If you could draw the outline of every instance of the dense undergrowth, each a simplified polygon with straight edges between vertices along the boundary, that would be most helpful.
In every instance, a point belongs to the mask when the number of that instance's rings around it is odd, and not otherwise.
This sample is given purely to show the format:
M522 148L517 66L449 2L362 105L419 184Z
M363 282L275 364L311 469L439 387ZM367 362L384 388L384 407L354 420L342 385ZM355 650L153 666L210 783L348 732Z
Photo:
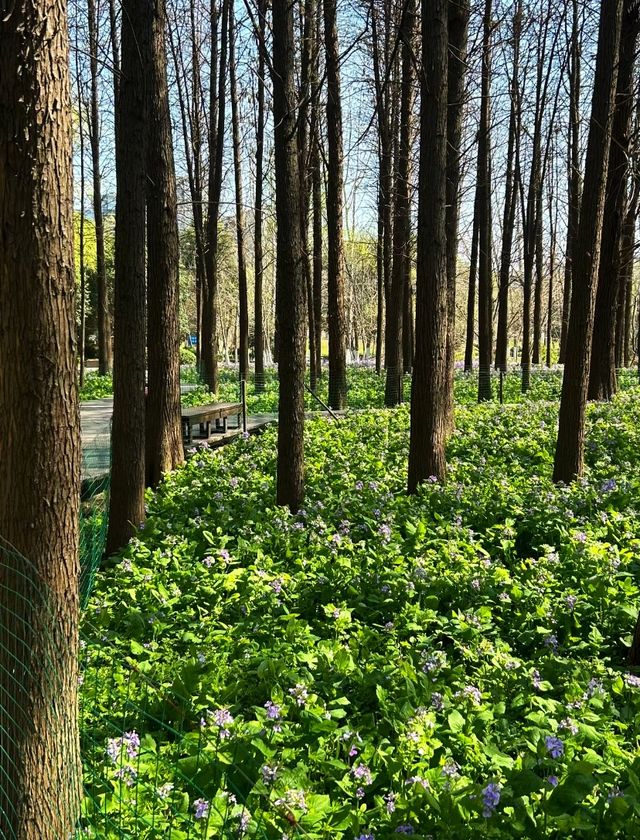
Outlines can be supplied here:
M407 410L359 412L337 424L319 418L306 424L307 500L296 517L274 506L275 430L214 452L200 451L150 498L148 523L115 564L100 574L85 618L85 677L81 702L90 836L323 838L470 837L640 837L640 680L623 664L639 604L640 393L634 388L609 404L589 408L588 476L568 489L550 483L558 405L550 402L460 407L448 453L450 468L447 484L427 483L415 498L404 495L409 420ZM112 813L114 829L91 808Z
M520 368L512 367L504 377L502 392L504 403L527 401L556 400L561 396L562 370L558 368L536 368L532 370L531 387L524 395L521 390ZM363 364L348 367L347 376L347 397L350 408L384 408L385 377L377 374L371 366ZM240 399L238 372L235 368L220 368L218 394L212 394L203 384L194 366L182 366L181 371L181 382L199 387L181 396L183 405L196 405L215 401L234 402ZM253 377L247 383L247 407L249 414L277 413L279 400L277 371L272 367L265 371L259 388ZM454 381L456 403L473 404L477 401L478 385L478 369L466 373L457 369ZM112 377L88 373L80 395L81 401L112 396ZM323 411L328 399L328 375L326 369L315 390L319 400L308 391L308 375L305 396L306 411ZM619 385L623 391L636 385L639 373L632 369L623 369L618 372ZM500 390L499 373L491 371L493 399L499 402ZM410 376L404 379L404 397L410 399Z

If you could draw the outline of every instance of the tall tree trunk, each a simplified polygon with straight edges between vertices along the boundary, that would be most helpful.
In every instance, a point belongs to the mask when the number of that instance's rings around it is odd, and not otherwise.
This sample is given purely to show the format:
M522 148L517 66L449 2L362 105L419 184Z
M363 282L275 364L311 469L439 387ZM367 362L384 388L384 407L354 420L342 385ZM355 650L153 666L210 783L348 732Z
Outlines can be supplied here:
M216 392L218 386L217 339L218 271L218 245L219 241L218 224L223 172L223 156L226 112L226 98L225 94L227 67L227 52L229 7L232 0L222 0L222 13L220 33L219 77L215 82L215 62L212 57L210 104L210 160L208 190L208 212L206 226L205 260L206 280L203 292L202 335L202 359L205 381L210 391ZM217 40L217 22L216 0L211 0L212 42Z
M315 35L315 15L314 0L305 0L301 13L301 37L300 84L299 97L300 107L298 121L298 144L300 187L301 233L305 258L304 264L310 371L310 386L312 391L316 391L317 377L317 356L315 347L316 333L314 322L312 260L309 245L309 218L312 180L310 175L311 141L310 136L313 129L309 118L312 83L314 75L313 58Z
M447 401L448 429L453 430L454 420L453 387L454 383L456 339L455 332L457 270L461 167L461 153L468 32L470 9L470 0L450 0L448 7L448 36L449 42L448 57L447 119L446 226L447 266L447 359L446 364L448 378L446 396Z
M257 113L256 138L256 170L254 222L254 316L255 387L258 392L264 391L264 352L265 344L263 310L263 280L264 274L263 251L263 179L265 108L265 86L264 82L265 70L264 41L266 28L265 24L267 0L258 0L258 25L259 29L258 44Z
M535 366L540 364L541 341L542 331L542 305L544 272L543 237L543 208L542 183L540 183L536 192L535 231L535 272L534 295L533 330L532 362Z
M85 226L85 189L84 116L85 106L83 102L78 55L78 45L76 40L76 74L78 101L78 126L79 142L80 188L79 250L80 309L79 342L79 382L81 389L84 384L85 376L86 315L86 286L84 230Z
M481 111L478 144L478 203L479 219L478 313L479 382L478 397L480 401L491 399L492 311L492 263L491 244L492 234L491 201L490 136L490 88L491 66L492 0L485 0L483 30Z
M465 372L470 372L473 368L473 359L475 324L475 312L478 259L479 235L478 202L478 191L476 186L476 194L474 204L474 210L472 226L472 237L470 261L468 280L466 329L466 337L464 367Z
M620 366L629 367L631 363L631 341L632 325L631 327L633 288L633 272L635 248L635 231L640 193L640 174L636 171L633 178L632 195L627 211L624 224L622 242L621 265L623 273L625 290L624 309L624 328L623 333L622 362Z
M0 329L0 414L4 428L0 437L0 640L0 722L2 746L0 753L0 836L20 840L56 840L74 835L79 811L81 784L77 706L78 664L78 533L80 482L80 438L76 362L75 281L73 265L73 211L71 120L66 3L34 2L0 4Z
M578 0L572 0L572 28L570 52L569 98L570 124L569 135L569 169L568 214L562 316L559 355L559 362L564 365L571 302L574 254L578 230L581 195L581 184L579 136L580 122L580 52L579 5Z
M447 278L446 211L447 115L448 45L448 0L422 0L422 42L421 117L417 261L416 350L411 401L411 422L408 473L408 491L415 492L419 484L433 475L442 480L446 472L445 445L447 426Z
M329 405L335 409L345 409L347 400L346 361L346 328L344 274L343 209L343 159L342 114L340 83L340 62L337 23L337 0L323 0L326 57L327 99L326 107L328 151L327 208L328 255L327 264L328 290L329 374L329 388L328 397Z
M547 309L546 348L546 367L551 368L551 355L553 328L553 305L555 281L556 250L557 242L557 232L558 198L554 183L549 192L549 219L550 241L549 268L549 275Z
M623 0L612 0L601 8L592 108L585 168L584 188L574 260L573 289L559 419L559 425L553 477L554 481L568 483L582 474L584 462L585 413L589 375L589 367L603 219L616 87Z
M145 7L136 0L123 0L121 46L122 55L118 102L116 145L116 177L117 189L115 243L114 314L114 399L112 423L112 468L107 553L113 553L127 543L145 517L144 504L145 470L145 220L147 119L146 75L150 35Z
M513 20L513 65L510 83L510 112L507 151L507 164L505 180L505 196L498 291L498 317L495 356L495 368L507 372L508 325L509 321L508 312L512 250L518 200L519 174L516 170L519 156L519 118L520 114L519 93L520 42L522 23L522 0L518 1Z
M93 206L96 242L96 273L98 352L99 374L105 375L111 372L112 364L111 339L111 324L106 273L104 228L102 206L102 186L100 152L100 131L98 81L98 28L96 14L95 0L88 0L88 20L91 86L91 117L89 121L89 135L91 148L93 180Z
M393 406L402 402L404 368L403 353L405 297L411 292L407 285L407 272L410 268L411 223L410 206L410 175L413 96L413 33L415 26L415 11L414 0L407 0L400 25L399 38L402 42L400 133L395 178L395 195L393 229L393 263L387 322L387 342L385 406Z
M312 140L311 171L312 180L313 252L313 297L315 338L314 347L316 354L316 373L318 380L322 378L322 290L323 266L323 229L322 206L322 184L321 165L317 119Z
M184 461L180 416L181 412L179 345L179 245L176 184L170 111L166 69L167 65L165 40L166 22L165 0L153 0L151 29L150 64L146 77L148 81L147 214L147 341L148 393L146 401L146 484L155 487L165 474Z
M249 334L248 289L245 243L244 205L242 179L240 123L236 71L234 10L231 4L229 15L229 58L232 122L236 212L236 230L238 269L239 301L239 376L241 381L247 381L249 369Z
M378 190L379 236L383 298L379 302L379 330L377 356L380 362L379 373L381 369L383 343L385 348L384 366L387 367L386 352L388 329L382 335L383 309L388 314L391 291L392 257L392 203L393 175L392 103L389 91L391 24L391 9L389 1L384 3L385 17L384 44L380 43L377 8L374 0L371 2L371 19L373 54L373 66L376 97L376 110L378 130L379 167Z
M588 398L594 400L610 400L617 390L615 350L616 346L616 316L620 291L623 287L622 278L621 248L628 178L631 117L633 105L632 83L638 32L636 26L637 12L633 12L630 0L625 0L617 79L616 95L609 160L597 290L595 307L589 381Z
M305 301L304 256L300 226L300 181L299 177L296 123L297 119L297 93L295 81L294 5L288 0L272 0L273 18L273 98L277 233L277 305L279 316L279 412L278 437L277 502L295 512L300 508L304 494L304 384L305 354Z

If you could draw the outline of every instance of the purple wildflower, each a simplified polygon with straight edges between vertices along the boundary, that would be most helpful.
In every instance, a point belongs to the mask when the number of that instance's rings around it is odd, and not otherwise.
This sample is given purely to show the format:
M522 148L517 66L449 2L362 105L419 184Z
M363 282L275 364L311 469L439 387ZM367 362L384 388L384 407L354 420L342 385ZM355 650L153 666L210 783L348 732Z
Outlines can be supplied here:
M559 759L564 753L564 745L562 740L555 736L547 736L545 739L545 745L547 750L553 759Z
M559 784L559 780L557 776L555 775L549 775L546 779L546 780L554 789Z
M396 801L397 795L392 792L385 794L383 798L385 802L385 806L388 814L390 814L394 812L396 808Z
M625 681L627 686L631 687L636 688L640 687L640 677L628 673L625 677Z
M194 815L196 820L203 820L207 818L209 814L209 802L206 800L201 798L194 801L193 805L194 811Z
M500 786L495 783L490 783L482 790L483 802L483 816L488 819L492 816L500 801Z
M403 834L409 836L415 834L415 830L412 825L407 823L408 824L403 824L396 826L395 833L399 834Z

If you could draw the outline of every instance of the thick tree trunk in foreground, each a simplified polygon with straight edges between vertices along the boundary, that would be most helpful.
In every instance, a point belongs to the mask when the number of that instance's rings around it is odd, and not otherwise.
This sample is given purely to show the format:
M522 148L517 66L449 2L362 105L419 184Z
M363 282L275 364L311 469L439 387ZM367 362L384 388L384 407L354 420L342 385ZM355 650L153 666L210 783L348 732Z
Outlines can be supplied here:
M343 212L343 159L342 114L340 82L340 62L337 23L337 0L323 0L324 7L327 89L327 129L328 151L327 210L328 257L327 262L328 292L329 372L329 388L328 397L329 405L335 409L345 409L347 400L346 363L346 329L344 273Z
M77 715L78 653L78 532L80 477L80 437L77 387L73 253L71 106L69 87L66 3L30 2L0 5L0 414L3 426L0 442L0 715L2 749L0 753L0 836L20 840L56 840L72 836L79 812L81 779Z
M584 462L585 417L591 345L608 166L616 86L623 1L612 0L602 6L601 12L591 117L585 169L584 190L574 260L573 290L560 409L558 437L555 455L553 480L568 483L582 474Z
M165 474L184 461L180 416L179 305L179 245L176 184L166 70L167 64L165 42L166 16L164 0L154 0L150 62L147 78L149 90L147 208L148 237L147 248L147 338L148 394L146 402L146 481L148 486L156 486Z
M411 401L411 421L408 478L408 492L415 492L419 484L431 476L444 479L446 471L445 447L447 426L447 287L446 214L448 11L447 0L422 0L422 51L423 57L419 185L416 326L416 350Z
M588 395L589 400L611 400L617 389L616 366L616 322L623 322L623 318L617 318L619 299L624 288L622 257L622 238L627 197L630 139L630 127L633 104L632 82L637 38L637 20L629 11L628 1L624 11L618 68L617 85L608 171L598 282L595 307Z
M150 35L144 6L136 0L124 0L122 16L121 59L117 122L116 161L117 198L116 207L114 305L114 402L112 422L112 468L107 553L113 553L127 543L144 519L145 451L145 228L147 105L145 78Z
M89 131L92 159L93 185L93 203L96 243L97 312L99 374L104 375L110 373L112 366L111 335L111 322L107 287L105 255L104 228L102 206L102 184L100 164L100 130L98 88L98 30L96 16L95 0L88 0L88 20L91 82L91 117L89 123Z
M294 10L290 0L273 0L273 105L275 132L274 144L275 158L277 237L277 283L276 294L279 319L279 397L277 503L288 506L293 513L300 508L304 494L304 386L305 354L305 299L304 256L300 226L300 202L296 122L297 116L297 92L295 82Z

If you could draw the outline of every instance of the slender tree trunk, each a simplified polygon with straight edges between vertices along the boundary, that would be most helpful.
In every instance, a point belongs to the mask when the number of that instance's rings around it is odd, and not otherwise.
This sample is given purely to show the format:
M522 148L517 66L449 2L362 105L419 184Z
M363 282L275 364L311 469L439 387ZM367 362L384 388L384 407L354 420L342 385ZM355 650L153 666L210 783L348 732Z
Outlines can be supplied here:
M544 266L543 245L543 218L542 183L540 183L536 192L535 233L535 272L534 295L533 330L532 364L540 365L541 340L542 332L542 307Z
M468 284L466 330L466 338L464 368L465 372L471 371L473 367L473 359L475 324L476 283L477 279L478 261L479 229L477 205L478 207L478 192L476 188L476 195L474 205L474 212L472 226L472 238Z
M612 0L601 8L592 108L585 169L584 188L574 262L573 289L559 419L559 426L553 477L554 481L568 483L582 474L584 461L585 416L592 334L608 167L616 87L623 0Z
M393 264L387 323L387 342L385 406L393 406L402 402L404 366L403 359L403 345L404 333L403 326L406 295L411 293L407 283L407 272L410 267L411 224L410 209L411 118L413 106L413 33L415 26L415 11L414 0L407 0L399 29L399 38L402 42L401 94L400 119L400 136L396 166L393 232Z
M99 374L105 375L111 372L112 364L111 339L111 324L106 275L104 229L102 206L102 186L100 152L100 130L98 84L98 27L96 17L95 0L88 0L88 20L91 86L91 117L89 121L89 135L92 158L93 186L93 206L96 242L96 271L98 354Z
M257 102L258 107L256 133L256 161L254 254L254 314L255 358L255 387L258 392L264 391L264 350L265 344L263 310L263 278L264 274L263 259L263 179L265 104L265 60L264 53L265 23L267 0L259 0L258 9L258 20L259 32L258 57Z
M0 437L0 668L0 720L2 747L0 754L0 836L20 840L59 840L73 835L79 811L81 784L77 707L78 663L78 528L80 485L80 438L76 361L77 348L74 297L71 115L66 4L35 2L0 5L0 308L0 414L4 428Z
M279 317L279 397L277 503L288 506L293 513L300 508L304 494L304 381L305 355L305 304L304 255L300 225L300 181L299 177L296 123L297 115L297 93L295 81L294 5L288 0L272 0L273 20L273 98L277 233L277 305Z
M389 2L384 2L385 16L384 44L381 44L378 29L378 12L374 0L372 0L371 11L371 19L373 50L373 63L378 131L379 153L378 208L380 219L379 229L383 299L380 303L378 350L380 358L380 370L382 366L382 347L384 342L385 352L384 366L387 366L386 356L388 315L391 291L392 257L392 192L393 178L392 101L389 91L390 87L389 78L383 77L383 72L390 74L391 11ZM384 319L382 314L383 304L387 319L383 338L382 327Z
M498 299L498 317L495 359L495 368L507 372L508 325L509 321L508 312L512 250L518 200L519 174L515 169L518 165L519 121L520 110L519 95L520 40L522 23L522 0L519 0L513 17L513 66L510 84L510 95L511 99L507 151L507 164L505 180L505 196L500 264Z
M383 326L384 298L384 250L383 246L384 230L384 215L380 187L378 183L378 195L377 199L378 211L378 222L376 248L376 278L377 282L376 293L376 323L375 370L379 376L382 372L382 351L384 339ZM379 155L379 165L381 166L381 159Z
M478 322L479 378L478 397L480 401L491 399L492 313L492 263L491 245L492 233L491 200L490 135L490 103L492 0L485 0L483 32L481 113L478 144L479 238L478 288Z
M628 177L631 117L633 104L632 84L637 38L636 13L631 12L631 4L626 0L624 8L614 116L609 160L597 291L595 307L589 381L588 398L594 400L610 400L617 390L616 367L616 318L619 296L623 287L622 276L621 249Z
M311 154L310 149L311 145L310 134L313 129L309 119L309 101L312 93L314 34L315 36L315 17L314 0L305 0L302 12L301 29L302 45L300 67L300 89L299 94L300 108L298 120L298 146L300 185L301 231L305 259L304 264L310 371L310 389L315 392L317 381L317 356L315 346L316 334L314 322L312 260L309 248L309 217L311 198L311 179L309 170Z
M345 409L347 398L346 365L346 333L344 269L343 214L343 195L344 191L343 172L342 108L340 86L340 62L337 23L337 0L324 0L325 47L326 51L328 167L327 194L327 214L328 258L327 262L328 294L329 372L329 405L335 409Z
M447 257L447 359L446 364L448 376L446 397L447 401L448 429L452 431L454 424L454 411L453 394L456 342L455 329L459 213L460 205L461 152L468 32L470 9L470 0L451 0L448 5L448 37L449 41L448 60L447 121L446 235Z
M116 174L117 190L115 244L114 316L114 399L112 423L112 467L107 554L113 553L127 543L144 519L145 455L145 221L147 120L146 76L150 34L144 6L136 0L123 0L121 44L122 56L118 103L116 145Z
M557 220L558 210L557 193L554 185L549 194L549 219L550 241L549 270L549 275L547 309L546 352L546 364L547 368L551 368L551 354L553 329L553 305L555 278L556 250L557 240Z
M248 289L245 238L244 205L242 179L240 124L236 71L235 40L235 29L233 5L231 5L229 15L229 58L232 122L236 209L236 229L238 268L239 300L239 376L241 381L247 381L249 369L249 334Z
M627 210L623 231L622 244L621 265L623 273L625 290L624 305L624 328L623 332L622 363L625 367L629 367L631 363L631 349L633 281L633 272L635 249L635 231L638 208L638 203L640 196L640 174L636 172L633 180L632 197Z
M421 116L418 227L416 327L416 351L411 401L411 422L408 473L408 491L415 492L419 484L433 475L443 481L446 471L445 446L447 426L447 303L446 193L448 53L448 0L422 0L422 45Z
M165 40L166 22L165 0L153 0L151 34L150 65L148 69L148 120L147 237L147 334L148 394L146 402L146 484L155 487L165 474L184 461L180 416L181 410L180 392L179 329L179 245L176 184L170 111L166 70L167 65Z
M322 206L322 185L321 166L317 122L316 120L312 143L311 171L312 179L313 230L313 291L314 325L316 332L314 346L316 354L316 373L318 380L322 378L322 290L323 266L323 229Z
M218 276L218 224L223 171L223 154L226 112L226 98L225 93L227 69L227 52L229 7L232 0L222 0L222 14L220 32L219 78L216 84L213 80L215 76L215 64L212 59L212 79L210 97L210 161L208 191L208 213L206 227L205 261L206 277L203 298L202 331L202 358L205 381L210 391L216 392L218 387L217 334ZM215 9L216 0L212 0L212 40L217 39L217 13Z
M569 94L570 127L569 134L569 176L568 213L563 301L559 356L559 363L564 364L565 360L567 335L571 301L574 254L578 228L581 197L581 183L579 139L580 119L580 51L579 10L578 0L572 0L572 29L570 55Z
M86 315L86 286L84 230L85 226L85 169L84 160L85 156L84 149L84 106L81 87L79 62L78 57L78 46L76 42L76 67L78 102L78 124L80 161L80 208L79 231L79 268L80 290L80 317L79 342L79 383L81 388L84 384L85 376Z

